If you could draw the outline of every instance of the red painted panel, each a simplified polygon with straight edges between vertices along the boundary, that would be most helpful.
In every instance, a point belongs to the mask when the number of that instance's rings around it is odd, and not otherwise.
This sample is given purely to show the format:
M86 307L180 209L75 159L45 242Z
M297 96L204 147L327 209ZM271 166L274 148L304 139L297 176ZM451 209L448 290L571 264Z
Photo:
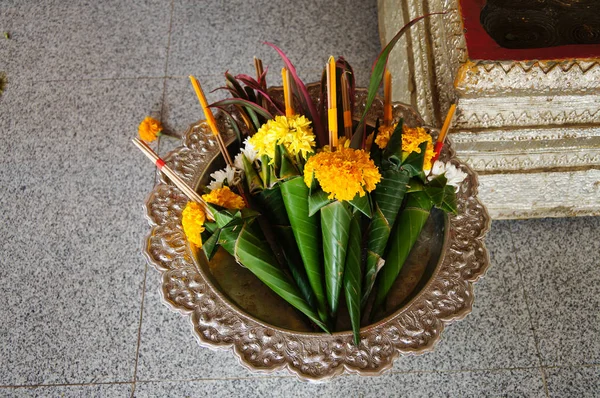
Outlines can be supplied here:
M507 49L499 46L486 32L480 22L480 14L483 7L485 6L486 0L460 0L461 12L463 20L467 45L468 54L470 59L493 60L529 60L538 59L542 60L551 59L585 58L600 57L600 45L571 45L532 49Z

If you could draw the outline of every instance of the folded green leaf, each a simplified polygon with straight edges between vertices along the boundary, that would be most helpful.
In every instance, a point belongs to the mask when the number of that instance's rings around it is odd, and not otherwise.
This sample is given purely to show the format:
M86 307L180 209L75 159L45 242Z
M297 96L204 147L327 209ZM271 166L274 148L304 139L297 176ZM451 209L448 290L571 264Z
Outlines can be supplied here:
M334 318L337 313L343 278L352 214L348 204L340 201L335 201L323 207L320 211L325 277L326 294L330 315Z
M387 170L382 173L382 179L372 194L375 208L369 229L367 243L367 258L364 275L361 305L364 308L375 282L378 273L382 266L383 258L388 241L406 192L409 178L407 173L399 170Z
M366 194L361 197L357 194L349 203L357 210L364 214L366 216L370 218L372 217L372 206L370 194Z
M315 215L309 217L308 210L308 200L309 190L301 176L286 181L280 184L281 192L285 206L309 281L315 295L317 301L319 314L324 322L328 319L326 307L325 291L323 285L323 272L322 267L319 217Z
M320 319L318 314L314 311L304 299L296 286L279 267L277 261L270 248L259 229L254 227L254 223L246 223L241 226L236 240L233 254L236 260L247 268L274 292L303 313L316 324L324 330L329 333L328 329L324 322Z
M431 200L427 194L421 191L412 193L407 196L406 206L399 216L397 221L394 226L388 246L389 250L386 256L386 262L379 274L377 285L377 293L373 308L375 310L379 308L383 303L389 291L401 270L412 248L416 242L429 216L432 206Z
M203 240L202 244L202 248L208 260L211 260L217 250L220 232L220 229L216 229L216 230L210 233L207 229L202 235Z
M392 134L384 151L384 157L396 166L400 166L402 162L402 142L403 122L402 118L398 123Z
M242 157L246 184L249 192L253 195L260 191L264 190L265 187L262 180L258 174L252 163L248 160L246 156L242 153Z
M401 165L401 169L405 170L409 175L411 177L420 175L423 171L423 167L426 150L428 143L424 142L419 145L420 152L414 151L409 154Z
M355 212L351 221L350 228L343 281L344 287L345 297L353 331L355 345L359 346L360 338L360 327L361 273L361 244L362 234L359 221L361 212Z

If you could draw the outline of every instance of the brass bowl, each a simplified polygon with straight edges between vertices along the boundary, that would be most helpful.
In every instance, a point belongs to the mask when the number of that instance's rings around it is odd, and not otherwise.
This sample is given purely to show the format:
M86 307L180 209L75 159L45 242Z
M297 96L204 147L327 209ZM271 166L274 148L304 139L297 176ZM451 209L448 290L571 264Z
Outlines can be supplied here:
M162 294L165 301L174 310L190 318L200 345L214 348L231 348L242 364L251 370L272 371L286 368L304 380L325 380L345 372L363 375L378 375L391 367L394 359L401 354L417 354L432 350L446 324L465 317L471 311L473 300L472 284L482 276L490 262L483 238L489 228L490 218L485 208L477 198L477 177L469 167L457 159L449 142L439 159L451 162L468 174L458 193L458 215L448 215L440 211L433 211L421 235L390 294L386 309L376 322L361 328L361 340L358 347L353 344L348 320L340 313L337 332L330 335L315 330L291 307L267 288L247 270L239 265L223 250L208 263L202 253L196 253L188 244L181 227L181 213L187 202L185 195L160 174L161 182L155 186L146 201L147 218L152 227L144 249L148 261L162 273ZM196 188L207 183L209 173L224 166L207 123L201 121L190 127L183 138L183 144L165 157L165 161L189 184ZM409 126L422 125L422 119L410 106L396 103L393 108L394 120L403 118ZM217 120L226 142L234 142L234 134L224 117L218 114ZM383 103L377 98L368 115L368 121L372 123L383 114ZM366 102L366 90L356 90L355 114L361 114ZM316 96L315 86L311 86L309 91Z

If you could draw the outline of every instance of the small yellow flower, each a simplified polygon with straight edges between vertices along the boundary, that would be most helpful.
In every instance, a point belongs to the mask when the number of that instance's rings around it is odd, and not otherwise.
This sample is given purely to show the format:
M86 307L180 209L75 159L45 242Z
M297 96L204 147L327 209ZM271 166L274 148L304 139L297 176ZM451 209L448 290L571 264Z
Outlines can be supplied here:
M182 213L182 226L188 241L194 245L200 248L202 247L202 241L201 234L204 230L205 214L204 212L198 203L189 201Z
M140 124L138 129L139 135L142 140L147 142L151 142L157 139L157 137L161 134L163 127L159 121L151 117L146 117Z
M379 127L379 128L377 136L375 139L375 143L382 149L386 148L392 134L393 133L396 126L383 126L383 125Z
M274 163L275 151L276 145L283 144L292 155L302 154L305 158L307 153L311 153L315 144L315 136L310 125L311 122L305 117L301 115L294 115L290 117L282 116L277 116L266 123L248 140L254 147L260 156L267 155Z
M310 186L312 178L313 172L321 187L325 192L329 194L329 199L346 200L352 200L357 194L362 197L367 192L372 191L377 183L381 180L381 176L373 161L369 158L369 154L362 150L348 149L343 147L339 150L334 152L321 152L311 157L307 162L304 169L304 180L307 186Z
M216 189L207 194L203 195L202 197L206 202L214 204L223 207L227 209L241 209L246 207L243 198L239 195L232 192L228 186L224 186L221 188Z

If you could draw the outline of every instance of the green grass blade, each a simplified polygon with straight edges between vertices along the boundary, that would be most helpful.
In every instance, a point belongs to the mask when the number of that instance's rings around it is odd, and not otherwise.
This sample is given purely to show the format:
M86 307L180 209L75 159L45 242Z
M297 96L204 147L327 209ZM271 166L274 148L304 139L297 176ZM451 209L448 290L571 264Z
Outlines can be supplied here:
M376 96L382 81L388 58L391 51L400 38L405 34L407 30L419 21L430 15L438 14L440 13L433 13L428 15L419 17L414 19L401 28L400 30L392 39L381 52L375 62L372 69L365 108L351 141L351 148L359 148L362 141L363 129L362 127L366 116Z
M328 319L326 307L325 291L323 285L323 269L321 257L320 230L319 218L317 215L311 216L308 215L308 198L309 190L304 182L302 177L296 177L280 184L280 188L286 210L302 259L309 281L315 295L317 301L319 314L324 322Z
M332 318L337 314L339 299L343 282L344 269L352 216L348 204L340 201L335 201L320 209L324 264L326 293L329 311Z
M344 275L343 280L345 296L352 327L355 345L358 346L360 341L360 330L361 288L361 242L362 234L359 221L360 217L360 212L355 212L350 225L350 233L348 241L348 248L346 256Z

